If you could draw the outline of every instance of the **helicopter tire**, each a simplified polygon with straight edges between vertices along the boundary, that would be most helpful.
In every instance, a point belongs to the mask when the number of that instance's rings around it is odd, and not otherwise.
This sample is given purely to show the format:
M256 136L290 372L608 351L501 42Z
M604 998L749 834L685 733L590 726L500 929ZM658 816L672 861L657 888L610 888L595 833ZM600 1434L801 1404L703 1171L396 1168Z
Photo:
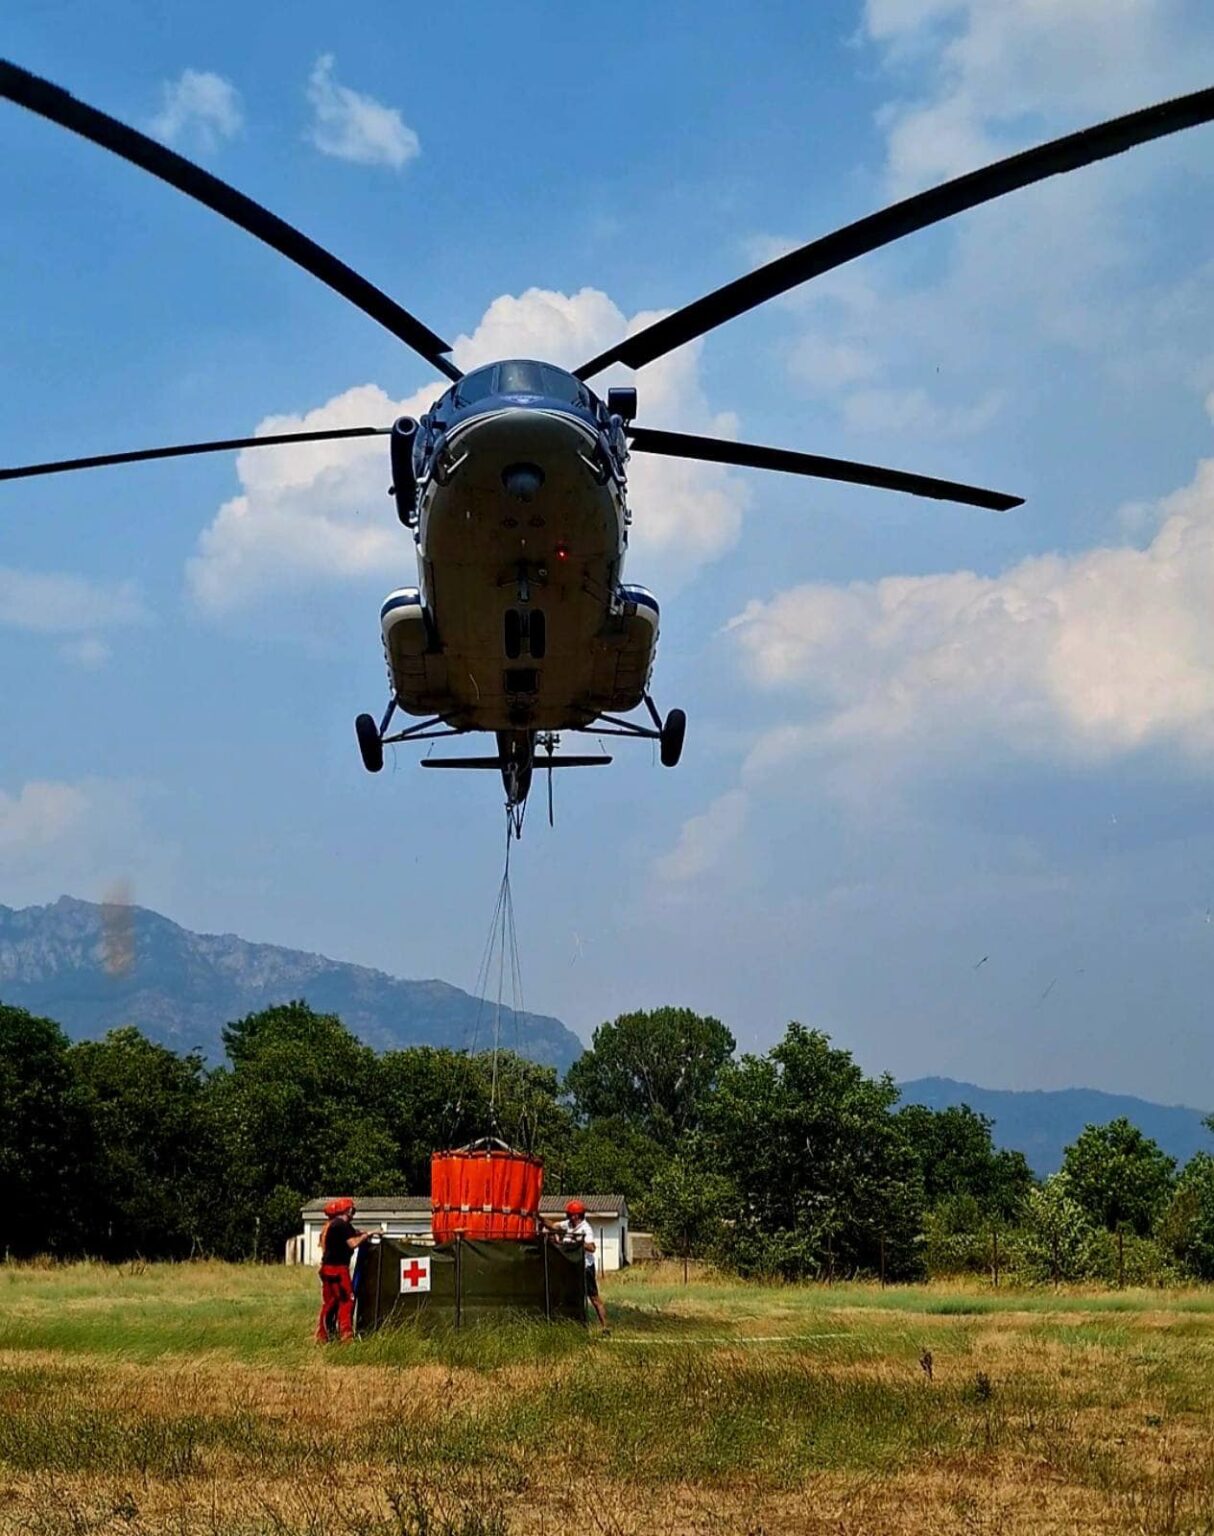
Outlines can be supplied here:
M371 715L363 713L357 716L355 723L356 734L360 752L364 766L369 773L377 773L382 770L384 760L383 745L377 723Z
M686 729L686 716L683 710L676 708L669 711L660 734L660 756L663 767L676 767L681 757Z

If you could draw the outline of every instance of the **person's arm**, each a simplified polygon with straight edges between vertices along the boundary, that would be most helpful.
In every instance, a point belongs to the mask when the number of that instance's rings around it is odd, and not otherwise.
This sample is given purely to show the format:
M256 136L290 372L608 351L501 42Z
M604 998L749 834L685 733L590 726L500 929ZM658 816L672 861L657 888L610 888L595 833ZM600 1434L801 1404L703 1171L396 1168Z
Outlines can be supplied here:
M580 1233L584 1249L587 1253L594 1253L596 1250L596 1246L593 1236L593 1229L587 1224L584 1233Z
M355 1234L348 1239L348 1247L352 1250L356 1248L369 1239L373 1235L369 1232L360 1232Z

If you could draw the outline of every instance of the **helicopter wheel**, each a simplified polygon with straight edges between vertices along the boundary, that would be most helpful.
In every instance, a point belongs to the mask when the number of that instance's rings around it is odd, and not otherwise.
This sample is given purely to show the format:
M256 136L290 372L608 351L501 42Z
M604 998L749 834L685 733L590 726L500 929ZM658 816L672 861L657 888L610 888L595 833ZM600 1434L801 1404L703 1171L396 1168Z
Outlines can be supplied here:
M686 731L686 716L683 710L676 708L669 712L660 733L660 756L663 767L675 767L680 759Z
M381 772L384 763L383 745L377 723L370 714L361 714L356 717L355 726L357 739L364 766L369 773Z

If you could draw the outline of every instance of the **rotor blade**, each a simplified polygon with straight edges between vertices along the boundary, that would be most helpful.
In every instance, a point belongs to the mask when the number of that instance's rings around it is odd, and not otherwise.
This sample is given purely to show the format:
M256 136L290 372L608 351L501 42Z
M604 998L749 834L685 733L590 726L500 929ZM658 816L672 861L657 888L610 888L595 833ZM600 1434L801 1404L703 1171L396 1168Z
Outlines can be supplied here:
M67 91L7 61L0 60L0 95L56 123L144 169L228 219L312 274L389 330L450 379L457 380L463 375L447 356L451 346L360 275L302 233L232 187L151 138L71 96Z
M794 451L655 429L627 428L631 449L636 451L743 467L773 470L891 490L1004 512L1024 503L1022 498L927 476Z
M577 377L586 380L618 360L636 369L798 285L912 233L1025 186L1124 152L1136 145L1214 120L1214 87L1157 104L1027 150L913 196L807 244L706 295L640 331L575 370Z
M392 428L358 427L271 435L179 445L0 469L0 482L76 470L218 452L277 445L296 442L313 442L356 438L389 434Z

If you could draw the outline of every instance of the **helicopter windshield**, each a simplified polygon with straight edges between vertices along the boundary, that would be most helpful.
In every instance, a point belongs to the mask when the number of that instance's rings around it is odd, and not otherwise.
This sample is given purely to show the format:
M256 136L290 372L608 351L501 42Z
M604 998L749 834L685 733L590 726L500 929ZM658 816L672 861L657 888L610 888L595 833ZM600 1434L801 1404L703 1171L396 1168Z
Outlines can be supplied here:
M582 386L572 375L552 366L528 361L509 361L499 365L498 392L504 394L521 394L536 395L559 399L571 403L581 403L583 398Z
M457 404L468 405L485 398L493 393L493 385L495 370L493 365L468 373L459 383L457 389Z

